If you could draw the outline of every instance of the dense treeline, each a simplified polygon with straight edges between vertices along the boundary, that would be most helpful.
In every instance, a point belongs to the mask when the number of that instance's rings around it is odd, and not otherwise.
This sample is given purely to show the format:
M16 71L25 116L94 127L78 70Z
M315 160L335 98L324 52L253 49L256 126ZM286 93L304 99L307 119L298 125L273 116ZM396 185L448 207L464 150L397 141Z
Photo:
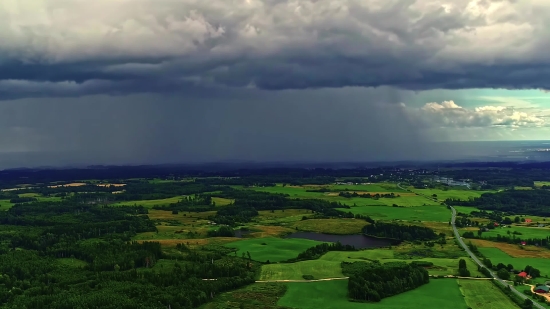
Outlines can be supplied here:
M289 260L286 262L294 262L308 260L317 259L326 253L330 251L357 251L356 247L349 245L344 245L339 242L334 243L323 243L307 249L303 252L302 252L295 258Z
M528 214L542 216L550 216L550 191L544 190L507 190L495 193L486 193L477 198L466 201L451 199L446 200L446 204L453 206L469 206L476 207L483 210L494 210L511 213L512 214Z
M285 194L276 194L251 190L224 189L220 192L211 194L213 196L230 199L234 199L233 203L218 209L216 215L210 219L219 224L236 225L234 224L250 222L252 218L258 215L258 211L263 210L305 209L306 209L325 217L341 217L352 218L355 216L350 212L345 212L334 208L350 208L349 206L336 202L331 202L319 199L294 199Z
M401 225L393 223L376 222L373 224L367 225L363 228L362 232L366 235L370 236L387 238L405 241L410 241L414 240L419 241L423 241L436 240L438 236L432 229L425 227L416 226L408 225Z
M342 262L342 270L343 274L349 276L348 285L348 296L353 299L367 301L377 302L384 298L399 294L416 288L425 284L429 283L429 278L428 271L422 267L416 264L407 264L403 262L392 262L383 264L377 263L353 262L355 263Z
M157 263L162 259L169 259L158 242L136 242L130 240L139 232L156 231L155 225L147 216L147 209L140 207L112 207L91 203L86 199L70 199L57 202L36 202L17 204L7 211L0 213L0 308L50 308L54 309L85 308L174 308L194 308L210 300L218 293L243 286L254 281L258 268L245 259L228 256L225 250L191 250L180 243L178 249L183 253L176 256L183 262L158 268ZM233 231L225 226L218 230L219 235ZM202 280L213 278L218 280Z

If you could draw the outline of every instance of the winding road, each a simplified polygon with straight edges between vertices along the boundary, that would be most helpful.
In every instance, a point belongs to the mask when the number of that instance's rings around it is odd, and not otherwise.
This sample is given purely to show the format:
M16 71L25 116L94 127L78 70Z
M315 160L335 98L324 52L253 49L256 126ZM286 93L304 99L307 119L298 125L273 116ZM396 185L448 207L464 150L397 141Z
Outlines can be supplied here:
M456 210L451 206L447 206L451 209L452 213L451 223L454 235L460 245L477 264L482 267L486 267L483 264L464 242L457 229L455 224L456 214ZM507 282L497 277L495 273L492 270L488 269L491 276L501 284L506 287L509 287L511 291L522 299L530 299L529 297L515 289L515 287ZM546 308L533 300L533 308L545 309ZM400 184L397 185L400 189L412 192L411 190L401 187Z

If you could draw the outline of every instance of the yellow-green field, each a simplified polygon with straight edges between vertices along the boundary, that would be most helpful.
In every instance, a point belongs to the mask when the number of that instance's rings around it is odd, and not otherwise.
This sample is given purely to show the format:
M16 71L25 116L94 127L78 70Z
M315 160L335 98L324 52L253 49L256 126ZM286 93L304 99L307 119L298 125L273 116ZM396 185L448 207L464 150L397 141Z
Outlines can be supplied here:
M459 279L458 281L460 289L465 298L466 304L473 309L516 309L519 307L509 299L511 298L506 295L497 287L493 283L488 280L469 280Z

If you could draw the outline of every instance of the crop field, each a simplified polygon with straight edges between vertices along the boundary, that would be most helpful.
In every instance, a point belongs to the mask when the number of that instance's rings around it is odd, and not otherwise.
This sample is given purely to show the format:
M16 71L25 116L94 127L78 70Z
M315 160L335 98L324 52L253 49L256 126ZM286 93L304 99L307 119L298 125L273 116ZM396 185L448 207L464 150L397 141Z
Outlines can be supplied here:
M328 252L320 258L321 261L334 262L340 262L344 261L349 262L378 260L382 263L393 262L398 262L400 261L409 263L413 261L424 261L434 263L433 267L427 269L430 275L456 275L458 272L458 267L459 259L441 258L427 258L403 259L395 258L394 252L392 250L380 249L372 249L374 250L369 250L350 252L340 252L336 251ZM476 264L468 258L464 258L472 276L482 276L482 274L478 272Z
M259 215L254 219L256 223L268 225L272 224L283 225L289 225L301 220L304 216L308 217L312 216L311 210L299 209L286 209L285 211L277 210L272 212L267 210L263 211L258 211Z
M496 237L497 235L508 236L512 236L513 232L522 233L515 236L523 239L530 238L545 238L550 236L550 228L546 227L541 228L535 227L512 226L510 227L498 227L489 231L483 232L482 236L483 238L488 237Z
M292 227L300 231L305 231L321 233L346 235L344 234L357 234L361 233L362 229L368 223L363 220L347 218L345 219L314 219L302 220L294 223Z
M0 200L0 211L4 211L10 209L14 204L9 202L9 200Z
M177 197L173 197L164 199L146 200L126 201L111 204L113 205L111 206L132 206L136 205L141 206L148 208L152 208L154 206L166 206L175 203L179 202L184 196L175 196Z
M234 248L238 249L237 255L240 256L249 252L253 260L264 262L269 260L271 262L278 262L294 258L300 253L313 246L323 243L323 242L297 238L291 239L286 239L270 237L265 238L259 238L240 240L226 245L226 247Z
M513 265L515 269L521 270L528 265L535 267L541 271L541 276L550 276L550 264L548 259L540 258L515 258L507 254L501 250L497 248L488 248L478 247L479 251L486 257L490 259L493 264L502 263L506 265L509 264Z
M316 260L311 260L309 261L304 261L293 263L287 263L267 264L262 266L260 280L303 280L303 275L312 275L314 279L335 278L344 277L341 271L340 262L336 261Z
M429 196L436 194L439 201L443 201L450 198L454 199L467 200L473 198L480 197L484 193L492 193L496 191L483 191L464 189L451 189L447 190L437 189L412 189L412 191Z
M459 279L458 282L463 295L464 295L466 304L473 309L517 309L518 307L513 301L491 282L487 280L465 280Z
M477 239L471 239L470 241L475 245L479 247L497 248L504 252L512 257L519 258L543 258L550 259L550 251L536 246L523 246L505 243L497 242L493 242L485 240Z
M369 303L349 302L347 296L347 280L338 280L321 282L301 283L288 283L285 295L279 300L278 305L292 308L309 309L327 308L350 309L376 308L385 309L423 309L428 308L451 309L466 309L467 306L460 291L456 280L450 279L436 279L425 285L410 291L384 299L378 303Z
M545 186L550 186L550 181L535 181L534 183L536 187L541 187L547 185Z
M443 206L429 206L407 207L372 206L356 206L349 209L339 209L345 211L350 211L355 214L368 215L374 219L387 220L408 220L410 221L415 220L426 221L447 222L450 220L451 214L450 210Z

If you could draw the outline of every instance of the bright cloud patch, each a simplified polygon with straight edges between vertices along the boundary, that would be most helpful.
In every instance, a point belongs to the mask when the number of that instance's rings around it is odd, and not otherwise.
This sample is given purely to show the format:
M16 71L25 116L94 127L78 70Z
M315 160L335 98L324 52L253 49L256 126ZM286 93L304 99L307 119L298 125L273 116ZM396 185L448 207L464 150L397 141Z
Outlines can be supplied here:
M459 106L453 101L445 101L441 103L427 103L422 108L416 109L407 109L412 118L427 127L454 127L458 128L477 127L481 128L486 127L507 127L511 128L530 127L538 127L549 126L550 122L546 121L545 111L524 111L516 109L512 107L494 106L485 106L469 109Z

